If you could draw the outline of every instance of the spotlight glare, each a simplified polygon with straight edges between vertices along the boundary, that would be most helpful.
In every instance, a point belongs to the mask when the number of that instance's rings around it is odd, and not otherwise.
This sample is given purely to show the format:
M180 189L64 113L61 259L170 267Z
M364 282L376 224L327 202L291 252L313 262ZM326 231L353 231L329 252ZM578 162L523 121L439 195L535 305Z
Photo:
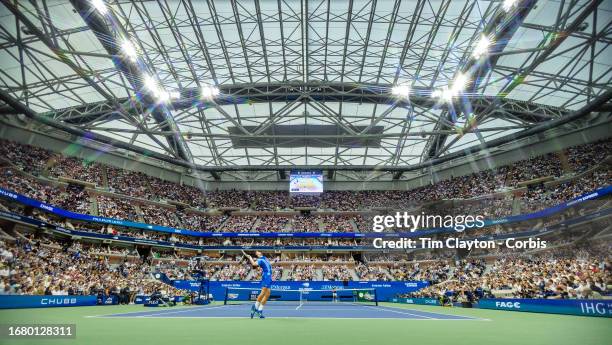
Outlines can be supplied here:
M126 38L121 43L121 48L124 55L129 58L133 60L137 59L137 52L134 46L130 40Z
M443 89L442 92L441 98L447 102L451 102L453 97L457 95L456 94L453 90L446 87L446 88Z
M207 87L203 87L202 90L201 94L202 98L212 98L212 91L211 89Z
M159 89L155 96L158 100L159 101L163 103L168 102L166 101L170 100L171 96L169 93L162 89Z
M482 35L481 39L478 41L474 47L473 54L472 52L473 57L477 58L477 59L483 56L485 56L489 54L489 49L492 44L492 41L486 35Z
M169 92L169 96L171 98L169 99L176 100L180 99L180 95L181 96L179 91L173 91Z
M434 90L431 94L431 97L440 100L440 101L451 102L453 98L457 96L463 92L469 83L469 79L468 76L462 73L458 73L454 80L452 84L442 87L444 88Z
M144 77L144 85L149 91L154 92L154 93L159 91L157 81L152 76L148 75Z
M467 86L469 82L468 78L465 74L461 73L459 73L455 78L451 87L450 90L453 94L453 96L454 96L464 91L465 87Z
M203 85L201 89L201 93L200 95L202 99L211 99L219 95L220 93L219 89L217 87L209 85Z
M107 13L108 12L108 8L106 6L105 2L102 0L91 0L91 4L95 7L98 12L103 15Z
M502 8L503 8L505 12L507 12L511 11L513 7L517 4L518 0L504 0L503 5L502 3Z
M437 99L441 101L450 102L455 95L455 93L450 89L446 86L441 89L437 89L432 92L431 97Z
M397 85L393 87L392 88L392 94L398 97L404 98L408 98L410 93L410 86L406 84L401 84L403 85Z
M162 102L165 102L170 99L170 97L169 93L165 91L162 87L160 87L156 79L149 75L144 76L144 86L150 93L153 97Z

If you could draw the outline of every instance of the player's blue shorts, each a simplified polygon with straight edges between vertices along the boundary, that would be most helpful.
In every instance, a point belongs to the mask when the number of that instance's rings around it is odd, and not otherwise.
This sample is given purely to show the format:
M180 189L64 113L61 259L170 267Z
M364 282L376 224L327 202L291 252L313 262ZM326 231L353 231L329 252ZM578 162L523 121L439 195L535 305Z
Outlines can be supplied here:
M270 275L264 275L262 278L261 283L261 287L264 288L270 288L271 286L272 280L272 276Z

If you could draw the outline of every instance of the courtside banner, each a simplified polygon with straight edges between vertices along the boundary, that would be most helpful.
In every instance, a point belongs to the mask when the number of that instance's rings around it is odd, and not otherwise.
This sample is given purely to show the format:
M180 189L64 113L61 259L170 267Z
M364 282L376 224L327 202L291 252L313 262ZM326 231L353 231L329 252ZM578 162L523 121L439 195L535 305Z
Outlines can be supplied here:
M377 297L378 301L389 301L398 294L413 292L429 286L429 283L425 281L391 281L387 282L367 281L350 281L345 283L341 281L274 281L271 286L272 292L286 290L302 290L306 291L311 290L376 289ZM253 291L259 291L261 287L260 281L209 281L209 291L213 296L215 300L222 300L225 296L226 288L242 288L253 289ZM178 289L198 291L200 286L199 282L192 280L173 280L173 286Z
M45 296L39 295L0 295L0 309L27 308L43 308L56 307L79 306L92 306L97 305L97 296L54 295Z
M564 299L482 299L477 304L479 308L488 309L545 313L604 317L612 318L612 300Z
M439 300L431 298L393 298L389 301L396 303L412 304L423 305L440 305Z
M76 213L59 208L30 198L6 189L0 188L0 196L30 206L38 208L65 218L148 230L160 232L173 233L198 237L297 237L301 238L316 237L374 238L387 237L403 238L420 237L440 233L455 233L454 228L437 228L425 229L414 232L404 233L379 233L375 232L359 233L312 233L308 232L288 233L240 233L232 232L228 233L220 232L203 232L184 229L178 229L162 226L89 215ZM506 217L505 218L484 220L484 227L545 217L559 212L571 207L589 200L594 200L612 193L612 185L582 195L567 202L533 213Z
M0 210L0 218L25 223L40 228L45 228L57 233L88 238L117 241L138 244L144 244L177 248L208 250L325 250L329 249L342 250L362 250L371 249L373 246L323 246L319 245L307 246L293 246L289 245L285 246L264 246L238 245L230 246L220 245L205 246L170 242L166 241L136 238L128 236L105 234L84 229L78 230L71 230L35 219L28 217ZM566 220L548 227L544 227L538 230L529 230L520 232L504 234L487 235L476 237L479 240L503 240L507 238L520 238L540 236L574 224L580 223L612 214L612 208L609 208L590 214ZM422 245L417 245L418 249Z

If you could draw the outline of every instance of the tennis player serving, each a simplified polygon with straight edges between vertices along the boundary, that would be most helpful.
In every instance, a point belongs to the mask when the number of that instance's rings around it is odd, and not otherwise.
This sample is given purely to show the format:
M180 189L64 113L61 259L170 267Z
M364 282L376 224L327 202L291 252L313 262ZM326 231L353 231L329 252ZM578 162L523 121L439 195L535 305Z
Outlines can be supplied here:
M269 261L260 251L256 251L255 254L257 256L257 260L255 260L249 255L242 251L242 252L249 260L251 265L255 267L259 266L262 270L261 291L257 298L256 303L252 306L251 311L251 318L253 318L256 312L259 316L259 318L265 318L263 314L263 309L270 295L270 289L272 281L272 269L271 265Z

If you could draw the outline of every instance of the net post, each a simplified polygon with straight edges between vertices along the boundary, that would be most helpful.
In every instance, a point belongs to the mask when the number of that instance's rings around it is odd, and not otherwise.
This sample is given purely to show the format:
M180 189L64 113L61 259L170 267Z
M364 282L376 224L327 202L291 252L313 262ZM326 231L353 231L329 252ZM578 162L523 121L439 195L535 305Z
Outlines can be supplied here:
M377 290L378 289L374 288L374 297L375 305L377 306L379 305L378 303L378 299Z
M224 301L224 305L227 305L228 296L228 292L229 288L227 287L225 288Z
M303 304L303 290L301 289L299 289L299 306L300 308Z

